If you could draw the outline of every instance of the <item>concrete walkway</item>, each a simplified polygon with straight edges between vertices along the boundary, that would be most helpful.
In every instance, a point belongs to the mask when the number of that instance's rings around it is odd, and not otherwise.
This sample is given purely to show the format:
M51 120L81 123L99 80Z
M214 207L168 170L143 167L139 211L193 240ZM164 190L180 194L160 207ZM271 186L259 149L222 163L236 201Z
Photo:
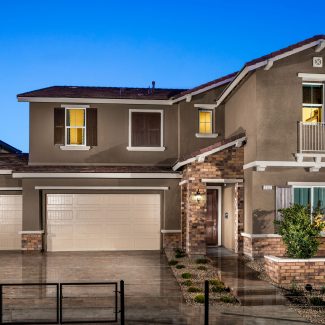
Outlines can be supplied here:
M203 318L204 314L203 307L186 305L183 301L179 287L167 263L167 258L158 251L144 252L74 252L35 254L9 253L0 252L0 283L45 282L75 282L114 281L125 280L126 304L126 324L166 324L189 325L203 325ZM211 308L210 324L226 324L237 325L266 324L270 325L305 324L296 314L285 306L265 306L261 307L241 306L231 306L221 309ZM22 304L13 315L23 317L30 314L30 308L31 304L29 300L25 308ZM80 309L85 312L78 304L75 313Z

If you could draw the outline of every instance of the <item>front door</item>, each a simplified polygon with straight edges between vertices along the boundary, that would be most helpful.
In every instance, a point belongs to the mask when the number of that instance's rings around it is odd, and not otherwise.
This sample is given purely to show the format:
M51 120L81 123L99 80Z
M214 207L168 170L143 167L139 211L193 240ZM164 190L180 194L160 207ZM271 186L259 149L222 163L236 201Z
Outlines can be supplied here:
M218 245L218 189L207 189L207 205L206 226L206 244L215 246Z

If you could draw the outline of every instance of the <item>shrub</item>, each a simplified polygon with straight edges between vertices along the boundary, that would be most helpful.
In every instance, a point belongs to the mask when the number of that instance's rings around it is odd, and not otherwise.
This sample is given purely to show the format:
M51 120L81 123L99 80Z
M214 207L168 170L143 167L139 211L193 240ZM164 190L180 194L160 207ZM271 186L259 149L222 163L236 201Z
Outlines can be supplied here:
M185 267L185 265L179 264L177 266L176 264L176 269L184 269Z
M220 286L220 285L224 286L224 283L222 282L218 279L211 279L213 280L209 280L209 283L214 286Z
M197 303L201 303L201 304L205 302L205 296L203 294L199 294L194 297L194 301Z
M168 264L171 266L174 266L178 264L178 261L174 260L170 260Z
M207 270L207 267L206 267L202 265L201 265L197 267L198 270L205 271Z
M199 288L191 286L191 287L188 288L188 292L195 293L203 291Z
M182 284L183 285L188 286L192 286L192 281L190 280L185 280L187 281L183 281Z
M192 276L192 274L190 273L184 273L180 276L182 276L182 278L186 279L190 279Z
M279 210L282 216L281 221L276 222L280 234L286 246L286 250L288 257L295 258L310 258L316 255L320 243L317 237L319 236L323 226L321 223L315 221L311 222L311 215L308 208L297 204L295 204L287 208Z
M217 293L223 292L225 291L225 287L223 286L212 286L211 291Z
M310 304L316 306L325 306L325 301L320 297L314 296L316 297L310 297L309 300Z
M325 293L325 286L322 286L320 289L320 293L324 295Z
M237 301L235 297L231 296L223 295L225 296L221 296L220 298L220 301L226 303L236 303Z
M204 258L198 258L200 259L196 259L196 264L207 264L208 263L208 259Z
M176 249L175 250L175 258L181 258L186 257L186 252L183 250L178 248Z

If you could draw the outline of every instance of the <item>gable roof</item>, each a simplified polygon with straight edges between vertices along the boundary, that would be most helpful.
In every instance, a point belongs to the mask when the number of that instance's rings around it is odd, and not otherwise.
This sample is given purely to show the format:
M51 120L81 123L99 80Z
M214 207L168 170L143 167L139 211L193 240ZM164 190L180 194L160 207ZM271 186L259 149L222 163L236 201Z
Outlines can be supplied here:
M0 149L2 149L8 152L9 153L21 153L22 151L12 146L5 142L0 140Z
M38 97L55 98L86 98L109 99L142 99L163 100L167 100L176 95L184 91L185 89L151 88L143 88L121 87L96 87L74 86L54 86L23 93L17 95L18 98L34 98Z
M321 50L325 43L325 34L320 34L304 40L295 44L289 46L260 57L252 60L246 63L241 70L229 85L225 88L223 92L217 100L217 106L219 106L239 83L248 73L257 69L261 67L265 67L267 66L272 67L273 63L274 62L281 59L300 52L313 47L321 45Z

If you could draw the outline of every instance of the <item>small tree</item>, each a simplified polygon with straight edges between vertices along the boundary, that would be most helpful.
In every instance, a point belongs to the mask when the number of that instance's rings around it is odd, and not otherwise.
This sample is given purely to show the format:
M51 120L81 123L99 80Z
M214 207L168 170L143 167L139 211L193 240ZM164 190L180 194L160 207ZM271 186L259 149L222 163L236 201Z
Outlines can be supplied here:
M287 208L279 210L282 216L281 220L276 222L280 234L286 246L286 250L288 257L295 258L310 258L316 255L320 243L318 238L322 229L324 228L324 222L320 222L315 220L310 213L309 208L298 204L295 204Z

